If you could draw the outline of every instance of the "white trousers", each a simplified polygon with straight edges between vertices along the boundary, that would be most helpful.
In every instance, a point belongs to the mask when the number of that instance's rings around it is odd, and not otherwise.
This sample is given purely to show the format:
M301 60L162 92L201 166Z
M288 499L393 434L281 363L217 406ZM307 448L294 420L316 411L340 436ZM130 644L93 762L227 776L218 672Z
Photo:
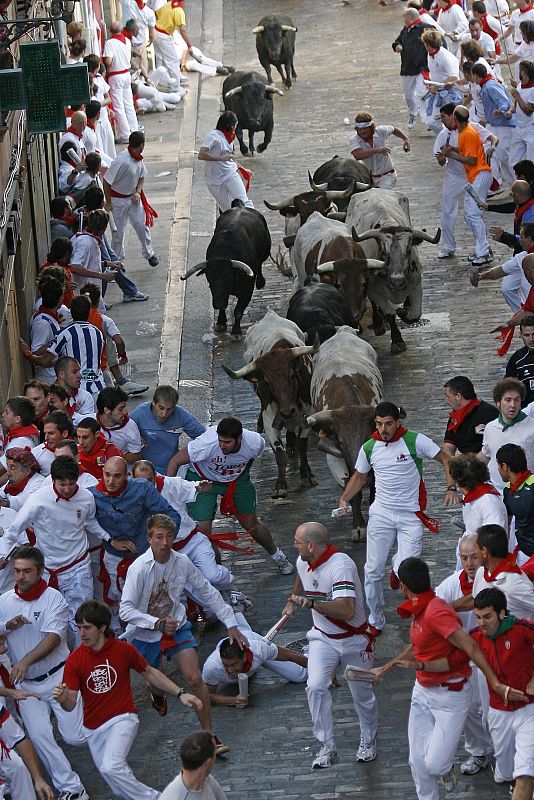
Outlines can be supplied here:
M393 571L397 572L400 563L407 557L420 555L422 547L423 526L414 512L385 510L378 508L374 502L369 511L366 560L364 571L365 578L364 585L367 604L370 610L369 622L379 630L385 626L383 581L389 552L396 539L397 541L397 551L392 560Z
M210 58L204 55L199 48L193 47L192 49L196 58L189 58L185 63L186 70L189 72L197 72L212 77L217 76L217 67L223 66L222 62Z
M348 639L336 640L328 638L314 628L307 633L309 644L308 667L308 677L306 693L313 724L313 732L316 739L322 744L335 748L333 724L331 686L333 673L339 663L344 667L352 665L370 669L374 662L374 654L365 652L368 642L364 636L355 636ZM350 681L349 685L358 719L363 740L368 744L372 742L376 736L378 719L376 698L371 684L363 681Z
M469 680L471 687L471 697L464 730L465 749L468 754L477 757L488 755L493 752L493 746L491 737L489 733L485 719L480 696L476 671L472 664L473 672Z
M505 181L511 185L516 180L515 175L510 166L510 148L515 128L506 126L495 126L488 123L486 125L487 130L499 138L499 142L494 152L491 162L491 166L494 176L499 182Z
M118 135L120 139L128 139L130 133L138 130L138 123L135 111L131 86L131 77L129 72L123 74L113 75L107 78L110 88L110 94L115 115L115 123L118 130Z
M128 754L135 739L139 725L139 720L136 714L127 713L114 717L95 730L85 728L85 732L92 757L96 767L114 795L125 800L156 800L161 793L143 784L136 778L127 761Z
M302 683L306 681L308 677L308 669L293 662L285 661L267 660L260 665L290 682L298 683ZM244 615L240 612L236 612L235 616L240 630L253 630Z
M125 258L125 252L124 245L126 228L129 221L136 233L141 245L141 251L144 258L148 259L154 254L149 227L146 224L145 212L141 202L137 203L133 203L130 198L112 198L112 210L115 223L116 229L112 234L112 248L117 254L118 259L121 260Z
M23 760L14 749L16 745L26 737L25 733L12 716L9 716L2 725L0 729L0 736L9 750L8 754L0 753L0 778L7 783L12 800L36 800L32 778Z
M440 224L442 229L442 249L452 252L456 250L455 229L457 218L459 202L464 190L466 182L465 175L458 175L451 173L446 165L443 187L441 220Z
M161 65L165 67L173 79L179 82L181 78L180 61L180 57L176 46L173 37L154 29L154 34L153 43L157 66Z
M180 102L182 98L182 93L164 93L160 92L155 88L139 82L137 86L138 106L146 112L164 112L168 109L174 109Z
M464 218L465 222L471 229L475 238L475 252L477 257L483 257L489 253L489 247L486 229L483 216L483 210L479 208L471 196L466 191L464 199ZM472 183L473 188L474 188L481 200L485 200L493 179L493 173L489 170L484 170L477 175Z
M67 642L71 650L79 646L81 642L74 617L80 605L85 602L94 598L94 589L90 558L88 557L85 562L80 563L62 573L57 576L58 584L58 588L69 606L69 628L67 632ZM48 573L45 568L45 579L48 579Z
M509 163L512 170L515 164L522 160L526 159L534 161L534 120L530 119L531 123L528 129L516 127L512 135L509 152Z
M383 189L392 189L396 185L397 181L397 172L392 172L394 173L389 173L378 178L373 177L373 185L378 188Z
M222 184L218 184L206 183L208 190L216 201L219 207L223 212L231 208L233 200L238 199L242 201L246 207L254 208L253 204L246 193L244 184L239 174L235 172Z
M217 564L213 547L208 537L201 533L196 533L193 537L179 552L188 557L204 576L216 589L220 590L229 589L232 585L234 581L234 576L227 568L220 564Z
M508 781L524 776L534 777L534 705L531 704L515 711L504 711L490 708L488 712L488 724L493 742L496 762L495 770L496 774Z
M471 687L468 682L460 692L449 691L446 687L425 688L416 681L412 695L408 727L408 734L410 754L409 761L419 800L439 800L439 777L445 775L450 771L466 719L470 701Z
M521 305L521 271L518 270L510 274L505 275L501 283L501 291L506 302L512 311L514 313L519 312Z
M105 108L105 114L97 120L96 127L97 136L101 144L102 149L107 156L113 160L116 156L116 149L114 139L113 129L107 112L107 108Z
M83 785L78 775L73 770L67 758L55 738L51 720L51 712L56 719L59 731L64 741L71 745L80 746L86 742L82 726L82 704L80 696L73 712L66 712L52 696L53 688L62 682L63 670L60 670L41 682L25 680L20 683L18 689L35 693L41 699L29 698L19 704L21 718L40 759L59 794L66 792L76 794L83 791Z
M424 83L422 74L417 75L401 76L402 89L409 115L415 117L419 115L423 118L426 118L426 113L422 112L422 99L428 90Z

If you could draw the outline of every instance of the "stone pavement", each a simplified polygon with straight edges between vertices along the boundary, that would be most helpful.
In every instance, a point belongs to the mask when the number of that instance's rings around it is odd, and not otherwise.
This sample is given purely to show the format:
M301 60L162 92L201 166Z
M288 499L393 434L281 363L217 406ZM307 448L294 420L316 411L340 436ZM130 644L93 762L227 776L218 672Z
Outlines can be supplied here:
M400 88L398 57L389 48L402 24L400 3L381 8L370 0L317 3L307 0L272 0L268 7L260 0L215 0L203 3L202 48L218 57L223 32L225 62L260 71L251 30L265 13L289 13L298 27L295 67L299 77L291 92L276 98L274 140L265 153L243 162L256 172L250 196L267 217L275 252L283 234L283 217L265 210L262 199L278 200L308 188L307 173L336 153L345 155L351 130L342 121L359 110L372 110L379 122L403 126L407 117ZM132 377L156 385L156 350L165 302L167 306L160 371L167 381L178 374L181 402L205 421L233 413L254 429L259 406L247 382L232 382L220 369L223 362L235 368L242 363L243 346L224 335L206 343L201 338L212 331L213 321L205 279L192 277L184 290L176 278L187 267L203 259L215 220L215 208L203 184L201 166L193 156L207 130L214 126L219 110L220 79L201 81L196 138L192 118L182 139L184 150L176 154L174 122L183 114L146 118L150 197L163 213L155 230L160 255L170 252L170 292L165 296L165 263L139 286L152 294L148 304L111 311L125 332L135 370ZM354 758L360 735L347 684L334 691L336 739L341 762L327 771L310 771L315 746L303 686L290 686L262 671L253 682L253 700L247 710L214 709L214 729L232 748L228 758L219 759L214 772L233 800L282 797L289 800L371 797L375 800L414 800L415 793L407 760L406 722L413 676L399 672L379 686L379 758L372 764L358 765ZM460 223L458 259L443 263L436 259L437 248L424 243L419 250L424 270L424 325L404 332L409 350L396 358L389 355L389 337L365 336L377 350L387 397L406 407L410 426L441 441L448 412L441 391L445 379L457 373L469 373L483 398L490 399L491 386L504 370L488 330L508 313L496 286L469 287L465 257L472 249L471 236ZM300 489L297 465L290 465L288 499L274 502L269 497L275 474L274 458L268 452L254 468L261 513L278 543L291 555L294 528L301 521L314 518L328 523L335 543L356 559L362 575L365 547L351 543L348 523L328 520L339 493L311 436L310 460L320 485L315 489ZM129 762L140 779L161 788L177 770L175 755L180 739L194 724L190 714L172 705L167 719L161 719L148 707L144 691L140 698L141 728ZM434 231L439 221L442 172L430 156L433 138L419 123L412 135L413 152L406 156L393 139L393 151L400 177L397 188L409 195L413 224ZM224 556L242 589L256 601L248 620L255 629L263 633L277 620L293 580L281 576L258 547L255 556ZM438 464L426 469L430 511L443 522L439 537L425 536L424 552L437 582L454 569L452 515L442 507L444 481ZM281 314L291 287L271 263L266 268L267 288L256 293L244 321L249 326L272 307ZM379 660L396 653L407 639L407 628L394 613L399 597L386 588L388 628L377 644ZM493 784L490 770L471 778L460 778L455 797L477 800L507 797L507 788ZM84 751L69 750L94 800L109 797ZM301 612L277 640L282 644L302 638L311 621L307 612ZM186 4L193 41L199 41L201 4ZM139 319L157 324L158 333L149 338L134 335ZM172 171L159 198L155 175L160 169ZM200 651L204 657L221 630L208 634ZM173 191L177 158L180 164L177 198ZM185 203L192 177L190 209ZM495 253L505 255L508 251L498 246ZM184 239L190 217L189 239Z

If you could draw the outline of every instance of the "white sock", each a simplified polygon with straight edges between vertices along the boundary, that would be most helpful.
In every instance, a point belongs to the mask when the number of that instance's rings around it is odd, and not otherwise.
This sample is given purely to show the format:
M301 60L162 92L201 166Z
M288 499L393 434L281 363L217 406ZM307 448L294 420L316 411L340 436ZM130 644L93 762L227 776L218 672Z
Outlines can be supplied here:
M274 560L281 556L285 558L285 555L282 550L278 547L275 553L271 555L271 558Z

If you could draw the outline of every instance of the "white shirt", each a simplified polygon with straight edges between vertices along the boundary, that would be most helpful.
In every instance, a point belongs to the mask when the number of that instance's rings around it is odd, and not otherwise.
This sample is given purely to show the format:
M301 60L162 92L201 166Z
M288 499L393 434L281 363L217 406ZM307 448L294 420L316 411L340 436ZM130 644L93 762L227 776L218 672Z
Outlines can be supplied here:
M135 192L139 179L147 176L148 171L143 160L136 160L129 155L127 147L113 161L111 165L106 172L105 180L113 189L121 194L130 195Z
M464 570L460 570L445 578L435 589L436 595L450 604L464 596L461 589L460 580L460 576ZM478 626L474 610L466 612L458 612L465 631L469 632Z
M132 44L136 47L143 45L147 42L148 27L154 27L156 24L156 16L153 10L147 5L140 9L135 0L121 0L122 15L121 19L121 23L124 27L126 23L129 19L134 19L138 22L139 32L137 36L132 38Z
M513 27L513 37L514 43L518 46L524 41L519 26L521 22L534 20L534 10L531 9L523 13L519 9L515 9L512 13L510 19L510 25L507 27Z
M135 639L150 642L160 641L162 635L161 631L153 628L159 618L148 613L151 595L158 586L157 565L150 547L147 551L138 557L129 568L123 589L119 612L121 620L128 623L125 636L130 640ZM186 612L181 600L185 585L191 587L195 596L199 598L203 606L211 610L224 625L228 628L236 625L235 615L230 606L226 604L220 594L206 579L185 555L172 551L169 560L164 566L163 578L167 584L166 588L173 605L172 610L168 615L174 618L180 628L186 619Z
M474 40L479 44L482 49L484 57L487 58L490 53L495 53L495 44L493 39L487 32L481 31L479 40ZM461 42L471 41L472 37L470 31L461 37Z
M365 445L360 450L355 466L356 471L366 475L373 467L375 473L376 489L376 504L382 507L397 510L411 511L415 512L420 510L419 494L420 474L404 439L400 438L396 442L386 443L382 441L375 441L369 462L364 449ZM433 459L440 451L440 447L424 434L418 433L415 445L417 456Z
M462 8L455 3L446 10L441 9L438 14L437 19L438 24L442 27L446 34L451 34L460 35L468 31L468 20ZM458 41L453 41L447 36L446 38L448 47L454 50L459 48Z
M435 56L428 54L428 61L430 80L436 82L443 82L448 78L454 77L459 78L459 62L454 54L442 47L440 48Z
M187 446L192 468L195 469L194 462L198 464L202 474L206 479L221 483L228 483L237 478L244 472L249 461L256 458L263 453L265 446L265 441L258 433L244 429L240 448L238 452L227 455L223 454L218 442L217 426L211 426L205 432L195 439L189 442Z
M62 304L56 312L60 322L60 327L62 328L69 324L73 321L70 311L66 306ZM42 306L42 298L38 297L35 302L33 307L35 312L39 311Z
M438 30L443 37L445 32L443 29L429 13L423 10L419 15L422 22L426 24L430 25Z
M4 492L4 486L0 491L0 498L9 501L9 508L16 512L20 510L30 495L31 495L43 486L44 482L43 474L35 473L30 478L23 491L16 495L9 495Z
M328 601L343 597L351 597L355 599L355 615L347 622L352 626L357 628L365 624L366 618L362 587L356 565L352 559L344 553L336 552L316 569L308 571L309 564L298 557L296 564L297 569L306 597L319 601ZM338 634L344 630L313 609L312 613L314 628L325 634Z
M19 436L12 439L8 444L4 444L3 454L0 458L0 462L6 471L7 469L7 461L5 453L11 448L31 449L37 445L39 441L39 436Z
M534 134L534 119L532 114L528 115L523 111L518 103L516 103L516 125L524 134L528 131L531 135ZM530 104L534 104L534 87L522 88L521 83L519 83L517 87L517 91L524 103ZM534 52L533 55L527 59L531 61L534 57Z
M488 465L491 483L502 492L505 484L500 476L497 466L495 457L499 448L508 443L520 445L524 449L529 470L534 471L534 419L528 416L521 421L504 430L498 418L487 423L483 435L482 453L490 460Z
M90 234L82 232L73 236L71 240L73 247L73 251L71 261L72 264L81 266L95 273L95 277L82 276L73 272L72 277L73 281L76 285L75 293L79 294L81 287L90 280L93 284L94 282L102 292L102 283L101 276L102 272L100 243L97 238Z
M46 476L50 475L50 471L51 465L55 458L54 452L47 448L45 443L41 443L32 449L32 453L38 462L42 476Z
M94 416L95 412L95 403L92 395L84 389L80 387L74 399L76 406L75 414L80 416L80 418L87 416ZM69 400L69 405L73 405L72 404ZM74 414L73 419L74 421Z
M0 555L5 556L18 541L26 527L32 526L36 537L36 546L43 552L47 568L57 569L81 558L88 548L87 531L91 532L99 539L109 540L109 534L104 531L96 520L96 508L93 495L87 489L79 488L75 495L68 501L57 497L53 486L44 486L29 497L13 522L0 540Z
M180 774L169 784L159 796L159 800L227 800L227 796L221 786L212 775L208 775L204 781L202 789L198 790L193 790L186 787Z
M500 16L504 18L508 18L510 11L509 6L507 0L484 0L487 13L492 16L496 18Z
M485 494L473 501L462 506L462 514L467 533L476 533L481 526L488 524L496 524L501 525L507 532L508 528L508 516L506 508L500 496L489 494Z
M196 488L199 482L185 480L179 477L162 476L164 480L161 496L179 513L181 518L180 527L175 537L175 541L180 541L187 537L196 526L196 523L188 513L186 504L194 502L197 496Z
M142 442L140 433L137 425L133 419L129 418L123 427L104 428L100 419L101 431L106 439L114 444L124 453L140 453L142 448Z
M235 161L228 160L224 161L204 161L204 177L207 184L220 185L236 173L238 168ZM209 150L210 155L216 156L233 154L234 150L233 145L228 142L222 131L216 130L212 130L206 136L201 146Z
M264 662L276 660L278 654L278 650L277 646L264 640L259 634L247 628L242 628L238 626L240 631L245 635L249 643L249 648L253 655L252 665L246 674L250 677L260 669ZM220 655L221 639L218 643L214 652L205 661L202 671L202 676L205 683L216 686L238 683L237 677L233 678L227 673L223 665Z
M523 40L518 46L515 50L515 55L517 55L520 60L525 60L532 61L534 58L534 42L528 42L528 43Z
M484 578L484 567L480 567L477 571L474 582L473 589L473 597L476 598L477 594L484 589L489 588L498 588L506 595L508 611L515 616L529 620L534 620L534 585L524 573L518 574L505 572L501 573L491 582L487 582Z
M371 144L360 137L357 129L349 141L349 149L351 153L357 149L368 150L372 148L383 147L386 145L386 141L393 133L395 127L388 125L381 125L376 127ZM375 154L362 160L372 173L374 177L378 177L395 169L393 161L390 154Z
M62 162L61 151L65 144L70 144L71 147L75 152L79 160L83 161L85 157L85 148L83 142L83 138L79 138L76 134L70 131L65 131L61 136L58 143L58 150L60 162ZM67 161L62 163L66 162L71 172L73 167Z
M129 71L131 63L131 42L127 37L125 44L118 39L110 38L105 42L103 54L104 59L108 57L112 59L111 65L108 69L108 73L107 78L113 77L113 73L125 71Z
M527 298L531 288L532 288L525 275L522 268L522 261L527 255L526 251L521 251L513 256L512 258L502 264L501 268L506 275L516 274L520 279L520 286L521 302L524 303Z
M19 661L39 644L49 634L57 634L61 641L52 651L29 667L26 676L27 681L46 673L67 659L69 651L65 641L69 618L69 609L67 603L58 590L48 587L38 599L30 601L21 599L13 589L0 595L0 631L2 635L7 634L7 644L9 657L13 664ZM6 630L5 624L20 614L31 622L11 631ZM58 672L58 683L62 680Z

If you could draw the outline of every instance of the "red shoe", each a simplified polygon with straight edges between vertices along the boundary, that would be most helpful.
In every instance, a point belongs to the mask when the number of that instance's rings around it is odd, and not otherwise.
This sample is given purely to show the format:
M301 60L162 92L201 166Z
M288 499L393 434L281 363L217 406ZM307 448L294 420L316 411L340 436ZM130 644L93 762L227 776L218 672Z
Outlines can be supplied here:
M400 582L398 577L396 573L392 570L390 577L390 585L391 589L395 591L399 589L400 587Z
M166 695L157 695L151 694L151 702L153 707L161 717L166 716L168 708L167 698Z

